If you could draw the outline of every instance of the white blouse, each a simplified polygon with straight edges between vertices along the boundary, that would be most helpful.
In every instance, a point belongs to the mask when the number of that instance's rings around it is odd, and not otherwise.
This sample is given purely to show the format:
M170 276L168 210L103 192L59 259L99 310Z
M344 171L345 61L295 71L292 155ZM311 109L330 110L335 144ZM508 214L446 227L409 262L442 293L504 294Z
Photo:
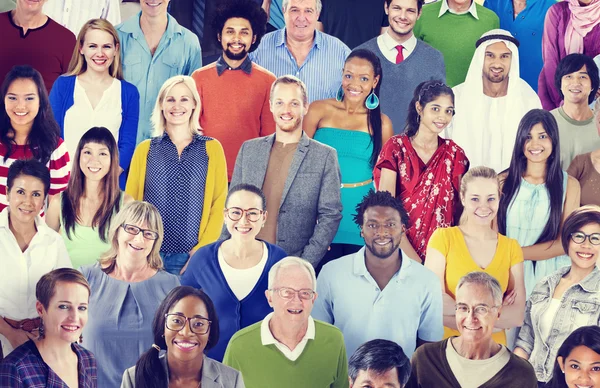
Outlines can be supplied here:
M117 142L122 119L121 92L121 82L115 78L112 83L104 92L97 106L93 108L84 89L79 82L78 77L76 78L74 92L74 104L66 111L64 122L64 140L67 146L69 154L74 161L75 157L75 153L79 141L83 134L93 127L106 127L113 135Z
M247 269L238 269L231 267L225 260L220 246L218 250L218 257L219 265L227 282L228 285L236 297L240 300L244 299L254 288L262 273L266 264L268 257L268 249L265 243L263 241L263 254L261 260L257 265Z
M35 306L36 302L35 290L38 280L45 274L57 268L73 268L62 238L58 233L48 227L38 215L35 220L37 231L26 250L22 252L15 237L9 227L9 208L5 208L0 214L0 317L15 320L22 320L28 318L34 318L38 316ZM4 357L13 350L11 344L4 336L0 335Z

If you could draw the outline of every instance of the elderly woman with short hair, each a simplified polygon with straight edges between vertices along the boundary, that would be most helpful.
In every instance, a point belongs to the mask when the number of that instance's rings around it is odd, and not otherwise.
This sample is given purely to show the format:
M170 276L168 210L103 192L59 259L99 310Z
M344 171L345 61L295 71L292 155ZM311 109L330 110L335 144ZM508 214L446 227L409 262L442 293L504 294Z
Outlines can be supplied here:
M500 284L496 279L484 272L471 272L461 278L456 289L456 323L460 336L451 337L440 342L426 344L418 348L412 358L412 371L407 387L428 387L445 388L478 387L484 388L503 387L536 388L537 382L533 368L513 354L504 346L496 343L492 337L495 325L501 314L503 294Z
M98 387L119 387L124 371L136 362L143 351L151 346L153 341L152 320L156 310L164 298L174 287L179 286L179 278L162 270L162 263L159 252L163 238L162 220L158 211L153 205L145 202L134 201L125 205L110 224L109 235L110 249L102 255L98 264L81 268L92 289L90 304L95 307L89 311L89 321L83 333L86 348L94 353L98 362Z
M540 280L536 285L527 303L524 323L519 334L514 353L530 362L536 371L538 381L544 384L552 378L553 366L559 348L569 334L579 327L600 324L600 307L598 303L598 291L600 287L600 270L596 267L600 251L600 206L588 205L575 210L564 222L561 237L563 248L571 260L571 264Z

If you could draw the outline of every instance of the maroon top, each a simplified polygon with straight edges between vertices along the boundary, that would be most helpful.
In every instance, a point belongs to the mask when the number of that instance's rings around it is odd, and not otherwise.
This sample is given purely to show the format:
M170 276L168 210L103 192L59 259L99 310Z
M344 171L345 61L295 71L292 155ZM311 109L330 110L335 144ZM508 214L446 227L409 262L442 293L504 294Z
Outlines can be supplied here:
M69 62L75 47L76 39L73 33L49 18L47 22L41 27L29 30L23 35L23 29L14 23L11 16L11 12L0 13L0 82L2 82L9 71L16 65L30 65L41 73L48 93L57 77L67 72Z

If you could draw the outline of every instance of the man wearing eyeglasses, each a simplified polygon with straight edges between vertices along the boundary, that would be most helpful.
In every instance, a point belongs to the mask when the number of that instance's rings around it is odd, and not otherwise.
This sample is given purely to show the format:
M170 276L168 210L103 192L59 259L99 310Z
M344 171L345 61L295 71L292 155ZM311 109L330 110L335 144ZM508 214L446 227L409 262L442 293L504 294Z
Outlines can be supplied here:
M460 336L451 337L439 342L425 345L416 350L411 361L412 369L407 388L431 387L442 388L466 387L513 388L538 388L538 383L533 367L527 362L509 351L506 347L495 342L492 335L496 323L501 315L503 292L497 279L484 272L471 272L461 278L456 288L456 323Z
M293 76L283 76L276 79L271 88L270 95L270 107L276 126L276 134L249 140L243 143L237 156L230 187L243 183L261 187L267 199L267 211L269 216L259 234L258 238L280 247L291 256L297 256L309 261L315 268L324 256L336 233L342 216L341 191L341 177L336 150L331 147L310 139L302 130L302 123L308 109L308 96L305 84L299 79ZM220 239L227 239L229 235L225 230Z
M364 342L374 339L386 339L398 343L409 358L420 343L442 340L443 334L442 307L442 294L438 292L439 282L434 273L409 258L398 248L405 233L407 214L401 203L387 191L379 192L370 191L357 206L355 219L366 245L356 253L342 257L325 265L319 276L317 290L320 296L316 303L313 313L314 318L333 324L343 332L348 354L352 354Z
M266 316L264 320L239 331L233 336L226 350L223 363L241 372L246 388L311 388L316 387L349 388L347 357L342 333L335 327L311 318L310 313L317 297L315 272L311 264L304 260L296 257L287 257L277 263L270 269L268 279L268 288L265 292L266 297L274 312Z

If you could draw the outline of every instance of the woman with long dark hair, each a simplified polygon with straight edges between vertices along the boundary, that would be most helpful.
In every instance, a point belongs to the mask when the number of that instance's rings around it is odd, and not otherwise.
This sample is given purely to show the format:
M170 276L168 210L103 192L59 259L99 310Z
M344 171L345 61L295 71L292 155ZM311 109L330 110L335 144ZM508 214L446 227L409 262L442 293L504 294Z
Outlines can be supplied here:
M439 136L451 122L454 114L454 92L442 82L433 80L420 83L415 90L413 98L408 107L408 115L404 133L393 137L385 143L373 172L376 185L379 191L387 191L402 201L409 216L406 238L402 240L401 249L410 257L418 261L425 260L427 244L432 233L439 227L451 227L459 221L454 219L455 208L458 203L458 193L462 175L468 170L469 162L462 148L452 141Z
M589 387L596 388L600 387L600 327L594 325L581 327L572 332L563 343L558 351L553 371L553 376L546 386L548 388L566 388Z
M329 250L320 266L333 259L358 251L363 244L359 230L353 222L352 214L356 205L372 187L372 171L382 146L393 134L392 124L389 118L381 112L379 104L379 93L382 75L381 61L373 52L363 49L358 49L351 52L345 62L342 74L342 84L335 99L322 100L311 103L303 122L303 128L307 135L336 149L342 177L341 195L343 207L342 218L337 233Z
M173 289L165 298L156 311L152 327L155 342L139 359L134 367L127 369L123 375L122 388L142 387L147 388L167 388L177 380L178 386L193 387L205 387L244 388L242 377L239 372L204 355L205 352L215 346L219 339L219 322L213 302L204 292L189 286L180 286Z
M42 77L39 72L29 66L15 66L6 76L0 88L0 177L5 178L9 167L14 161L33 158L39 161L47 167L51 174L51 184L48 195L52 196L57 194L66 188L70 173L70 161L66 146L60 137L60 130L53 117L46 89ZM7 206L6 191L5 184L0 183L0 211Z
M502 185L497 221L499 233L517 240L523 249L525 284L528 297L538 281L571 262L565 254L560 239L561 225L568 215L579 206L580 188L577 180L569 176L562 170L560 160L560 146L557 122L551 113L540 109L535 109L528 112L522 119L519 125L511 162L509 169L498 177Z
M63 238L74 268L94 263L105 252L110 248L108 233L110 222L123 205L134 199L119 189L119 155L117 145L112 133L105 127L94 127L85 132L79 142L74 155L73 170L66 190L53 198L47 210L46 219L47 225L60 233Z

